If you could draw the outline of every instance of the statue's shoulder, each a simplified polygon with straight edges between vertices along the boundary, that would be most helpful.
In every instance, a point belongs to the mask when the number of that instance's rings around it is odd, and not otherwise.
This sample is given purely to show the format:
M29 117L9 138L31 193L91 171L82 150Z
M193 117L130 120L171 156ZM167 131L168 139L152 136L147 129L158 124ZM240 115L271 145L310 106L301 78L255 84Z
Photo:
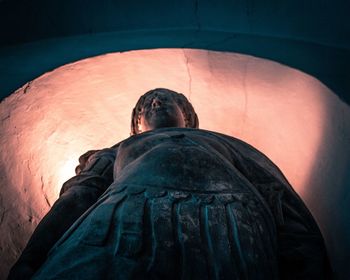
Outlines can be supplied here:
M234 153L236 159L243 162L247 164L252 163L256 166L267 170L277 178L282 181L289 185L288 181L282 172L276 164L265 154L250 144L238 138L221 133L205 130L198 129L198 132L204 135L211 135L211 137L215 138L217 142L224 144L230 151Z
M192 129L193 133L200 134L201 134L206 137L209 137L215 141L229 145L230 148L239 151L244 152L244 154L257 157L266 160L270 160L266 155L248 143L238 138L218 132L208 130L200 129Z
M123 141L121 141L110 147L109 149L113 149L117 151L122 142L125 141L124 139Z

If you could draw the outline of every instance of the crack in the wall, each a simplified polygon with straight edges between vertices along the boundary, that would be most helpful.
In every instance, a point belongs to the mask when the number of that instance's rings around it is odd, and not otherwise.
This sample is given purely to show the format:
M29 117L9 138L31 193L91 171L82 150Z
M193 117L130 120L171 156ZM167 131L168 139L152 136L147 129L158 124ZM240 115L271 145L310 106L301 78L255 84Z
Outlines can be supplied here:
M41 189L44 196L46 202L49 207L51 208L51 205L48 198L46 192L45 194L44 187L43 176L40 177L41 181Z
M215 75L213 69L214 68L216 67L213 67L211 52L211 51L208 50L206 53L207 56L208 68L210 75L213 76ZM215 58L214 59L215 61Z
M189 64L189 59L186 54L185 50L183 50L183 54L185 59L185 63L187 71L188 77L188 98L191 103L192 87L192 78L190 69Z
M9 211L5 209L1 212L3 213L0 213L0 225L2 225L5 219L5 216Z
M2 206L4 205L3 200L3 198L0 194L0 225L2 225L4 221L6 213L9 212L7 211L9 210L4 207Z
M4 121L10 118L10 114L7 115L7 116L1 119L1 121Z
M26 163L26 165L28 170L31 176L32 174L32 172L30 167L29 160L26 160L27 165Z
M23 90L23 94L27 94L27 93L31 87L32 81L31 81L27 83L26 84Z

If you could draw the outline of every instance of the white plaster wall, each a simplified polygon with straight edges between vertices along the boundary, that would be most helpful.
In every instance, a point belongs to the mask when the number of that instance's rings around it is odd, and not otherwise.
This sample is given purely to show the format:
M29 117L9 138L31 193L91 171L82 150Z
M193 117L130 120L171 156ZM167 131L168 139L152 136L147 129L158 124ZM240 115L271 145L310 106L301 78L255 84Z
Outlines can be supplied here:
M165 87L184 93L192 102L199 116L200 128L218 131L244 140L268 155L280 168L315 216L324 234L334 266L343 276L347 273L346 262L350 248L349 211L350 191L346 188L347 172L350 160L350 108L317 80L303 73L274 62L244 55L184 49L159 49L115 53L87 59L63 66L25 85L0 104L0 177L1 182L0 199L0 275L5 275L25 244L34 228L56 199L62 183L73 174L79 155L90 149L108 147L129 136L131 110L140 95L152 88Z

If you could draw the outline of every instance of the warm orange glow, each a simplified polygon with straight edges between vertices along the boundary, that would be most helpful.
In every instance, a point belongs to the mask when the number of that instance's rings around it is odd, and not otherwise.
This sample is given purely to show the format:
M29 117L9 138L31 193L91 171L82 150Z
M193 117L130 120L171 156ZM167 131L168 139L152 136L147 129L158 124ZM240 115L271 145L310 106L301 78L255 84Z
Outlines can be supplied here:
M75 176L75 171L74 173L75 168L78 164L76 157L74 157L72 156L71 158L67 160L59 170L57 174L58 174L57 179L57 185L56 194L60 189L60 188L67 179L72 177Z
M325 95L330 91L316 80L300 72L270 61L242 55L193 50L154 50L112 54L88 59L62 67L44 75L31 83L26 95L21 95L21 90L2 104L17 102L13 108L11 121L23 130L22 137L17 138L32 152L23 151L22 158L38 158L39 163L28 161L44 181L44 189L51 204L56 199L62 183L73 174L79 155L90 149L108 147L129 136L131 110L140 95L150 89L157 87L167 87L186 94L198 112L201 128L220 132L234 136L248 142L269 156L282 170L296 190L303 196L307 181L310 175L318 148L321 142L325 112Z
M159 49L110 54L87 59L63 66L38 78L22 88L1 103L2 132L0 139L2 170L5 174L2 178L3 192L8 193L5 207L11 209L18 204L19 220L27 226L29 216L42 217L57 198L63 182L72 176L80 155L88 150L109 147L129 136L131 110L141 94L153 88L164 87L183 93L191 100L199 116L200 128L217 131L242 139L262 151L278 165L294 188L306 202L318 221L323 219L318 209L329 207L320 198L332 186L332 197L340 197L342 181L329 179L342 178L350 152L346 139L350 139L350 109L319 81L301 72L271 61L243 55L196 50ZM328 151L340 146L338 153L333 154L332 169L327 161ZM332 131L332 137L324 142L326 131Z

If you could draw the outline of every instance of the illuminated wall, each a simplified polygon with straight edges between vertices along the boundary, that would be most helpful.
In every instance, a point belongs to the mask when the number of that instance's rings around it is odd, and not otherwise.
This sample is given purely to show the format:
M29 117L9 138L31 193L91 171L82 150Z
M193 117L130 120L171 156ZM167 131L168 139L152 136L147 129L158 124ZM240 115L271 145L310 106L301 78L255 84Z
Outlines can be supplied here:
M301 72L275 62L241 54L184 49L159 49L108 54L71 63L47 73L25 85L1 103L0 170L2 190L0 196L3 209L0 245L6 258L0 269L5 273L18 255L35 226L57 198L62 183L73 174L78 157L87 150L108 147L129 136L131 110L140 95L154 87L165 87L184 93L192 102L199 116L201 128L221 132L242 139L265 153L278 165L294 188L301 196L316 218L325 236L330 254L336 267L345 265L347 253L346 244L350 244L347 222L349 210L349 197L343 187L346 180L346 170L350 154L350 108L318 80Z
M339 279L350 280L350 216L349 106L350 102L350 25L349 17L350 2L322 0L315 1L293 0L278 1L188 0L166 1L160 0L140 1L96 0L83 1L75 0L48 1L44 0L0 0L0 112L1 118L0 189L0 279L5 276L8 268L42 215L53 201L65 174L69 173L79 154L87 149L108 145L128 136L130 108L143 91L160 86L167 86L186 93L199 111L202 127L221 131L241 138L263 150L279 165L315 215L325 234L336 274ZM222 54L190 51L158 52L155 59L150 53L139 55L126 51L159 48L188 48L230 52L229 58ZM106 127L98 136L90 128ZM107 53L116 53L84 61L79 60ZM250 55L268 60L236 55L234 53ZM147 80L140 76L147 71ZM105 119L118 120L107 124ZM101 106L107 109L101 113ZM114 94L106 99L109 92ZM207 111L210 106L210 118Z

